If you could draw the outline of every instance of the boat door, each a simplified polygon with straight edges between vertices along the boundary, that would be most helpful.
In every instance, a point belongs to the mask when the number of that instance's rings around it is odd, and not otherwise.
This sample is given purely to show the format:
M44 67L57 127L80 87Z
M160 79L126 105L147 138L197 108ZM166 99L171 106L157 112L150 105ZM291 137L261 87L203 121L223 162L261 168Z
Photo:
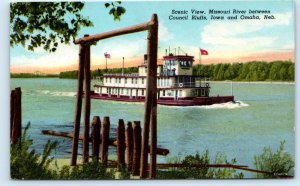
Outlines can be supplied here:
M108 88L108 95L110 98L111 94L111 88Z
M178 90L175 90L175 93L174 100L178 100Z

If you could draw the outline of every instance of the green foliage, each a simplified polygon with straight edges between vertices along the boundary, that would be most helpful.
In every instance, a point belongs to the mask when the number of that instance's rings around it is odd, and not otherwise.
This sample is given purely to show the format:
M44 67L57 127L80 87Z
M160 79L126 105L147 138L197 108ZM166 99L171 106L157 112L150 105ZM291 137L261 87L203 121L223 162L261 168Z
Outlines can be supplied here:
M107 171L106 167L101 164L101 163L92 161L94 162L89 162L89 163L78 166L72 167L68 166L64 166L59 172L59 176L58 177L59 179L74 180L85 180L94 179L92 180L101 179L114 179L115 172L112 168L110 171Z
M56 74L44 74L40 75L29 73L13 73L9 75L12 77L10 78L56 78L59 76Z
M115 68L111 69L99 69L92 71L91 72L91 77L93 78L99 76L103 76L103 74L121 74L122 72L122 68ZM65 71L67 72L62 72L59 74L59 78L70 79L77 79L78 71ZM136 67L130 67L128 68L124 68L124 74L138 73L138 68Z
M183 167L185 168L171 168L165 171L157 171L157 179L214 179L212 178L219 179L244 178L242 173L237 173L235 169L227 168L211 168L208 166L211 162L210 163L209 153L207 149L201 156L198 152L194 155L189 155L185 157L185 158L181 160L180 158L171 159L172 164L173 163L181 163L186 166ZM236 164L236 160L234 159L229 162L226 160L226 156L222 155L223 154L218 154L215 160L215 164ZM201 168L197 167L192 167L192 165L197 165L201 166Z
M11 179L24 179L28 180L33 179L55 179L55 171L49 169L49 165L54 160L50 156L52 151L55 149L58 144L57 142L52 142L48 141L44 148L43 154L41 155L36 153L34 149L30 150L30 146L32 145L32 141L27 139L28 138L27 134L30 124L29 122L25 129L21 138L17 144L11 146L11 155L10 159L11 169Z
M292 158L284 149L284 147L285 141L281 141L280 144L279 149L277 149L277 151L273 153L270 147L265 147L263 151L260 155L254 157L254 164L256 167L256 169L273 173L274 174L262 174L258 173L257 176L259 178L276 178L280 176L288 175L292 170L294 167L294 162Z
M114 17L114 21L117 21L115 20L120 21L121 19L121 17L124 13L125 15L126 9L123 7L119 5L121 5L121 1L114 1L116 2L106 3L104 4L105 8L110 8L109 14L113 16Z
M14 179L37 180L62 179L68 180L89 179L114 179L116 174L116 170L112 169L109 170L104 166L100 163L96 162L92 162L82 165L78 165L73 167L69 166L64 166L59 169L55 161L56 169L50 167L50 165L53 161L53 157L51 157L52 151L57 147L58 143L49 141L47 142L41 155L36 153L34 149L31 150L32 140L28 139L27 133L31 123L28 123L19 142L15 145L11 145L11 155L10 159L11 171L11 178ZM119 173L119 178L124 179L129 178L129 174L126 169L122 169Z
M10 43L11 47L21 44L25 48L31 51L38 47L43 47L44 51L52 52L56 51L59 43L69 44L72 40L74 42L79 32L82 27L90 27L94 24L87 18L80 14L84 7L84 2L15 2L10 4ZM121 6L121 1L115 1L117 2L105 3L105 7L110 9L109 14L113 16L115 21L116 20L120 21L121 16L125 14L126 10L125 8Z
M225 80L246 81L268 81L272 80L277 81L294 81L294 74L295 70L294 67L294 63L290 61L276 61L269 63L261 61L255 61L253 62L243 63L223 64L201 65L195 65L193 68L193 74L198 75L207 76L211 78L211 80Z
M49 52L55 52L59 42L67 44L72 40L74 41L81 27L88 27L93 26L93 23L79 13L84 8L84 3L80 2L57 2L59 3L51 2L16 2L10 4L10 44L12 47L19 44L31 51L38 47L43 46L43 49Z

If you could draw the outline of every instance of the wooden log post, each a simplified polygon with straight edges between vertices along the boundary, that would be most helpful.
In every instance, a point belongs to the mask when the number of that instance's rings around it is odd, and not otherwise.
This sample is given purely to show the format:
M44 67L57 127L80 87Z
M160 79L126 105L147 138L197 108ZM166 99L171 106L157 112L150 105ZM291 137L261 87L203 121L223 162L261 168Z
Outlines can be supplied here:
M11 91L10 100L10 139L12 144L12 139L13 123L15 113L14 109L15 95L15 90L13 90Z
M74 121L74 126L73 133L74 137L72 143L72 151L71 162L71 166L75 166L77 164L78 146L78 142L80 130L81 113L82 107L82 100L83 88L84 68L84 64L86 48L82 45L80 45L79 48L79 63L77 87L76 104L75 114Z
M100 156L101 154L101 159L102 163L106 166L107 165L108 157L108 153L109 139L110 125L110 121L109 117L105 116L107 117L104 117L102 129L102 138L101 147L101 151Z
M93 161L94 161L98 162L99 160L100 144L100 139L101 123L99 116L95 116L93 117L92 126L92 153Z
M119 169L125 167L125 147L126 149L125 140L125 128L124 121L123 119L119 119L117 130L117 157L118 167Z
M89 131L90 125L89 127L90 119L90 106L91 108L90 101L90 85L91 81L90 72L90 47L89 43L85 43L86 50L85 57L84 69L85 83L85 95L84 120L83 137L84 135L83 144L83 163L88 163L89 159ZM85 35L85 37L88 37L90 35Z
M132 123L130 122L127 123L126 136L126 162L128 171L131 171L132 170L133 154L133 132Z
M156 14L155 13L152 17L152 21L155 23L151 28L149 32L149 45L148 49L149 57L149 61L151 68L151 72L153 72L154 73L149 75L153 76L153 88L152 86L153 101L151 109L151 121L150 119L151 127L151 136L150 157L150 179L154 179L156 175L156 168L157 148L157 77L156 73L157 65L157 60L158 40L158 19ZM153 67L153 71L152 70Z
M138 121L134 121L133 134L133 158L132 173L134 176L138 176L139 174L140 168L141 144L141 131L140 122Z
M152 110L156 112L153 108L153 102L157 95L156 94L156 90L157 68L157 35L158 21L157 16L155 13L150 21L154 23L153 25L148 32L148 41L147 50L148 60L147 69L148 67L147 76L146 96L145 103L144 124L143 133L142 144L140 177L142 178L146 178L147 176L148 160L148 155L147 150L148 152L149 139L150 117L151 119Z
M21 137L22 129L22 110L21 99L22 95L21 88L19 87L17 87L14 92L14 114L12 130L12 144L17 144L17 143Z

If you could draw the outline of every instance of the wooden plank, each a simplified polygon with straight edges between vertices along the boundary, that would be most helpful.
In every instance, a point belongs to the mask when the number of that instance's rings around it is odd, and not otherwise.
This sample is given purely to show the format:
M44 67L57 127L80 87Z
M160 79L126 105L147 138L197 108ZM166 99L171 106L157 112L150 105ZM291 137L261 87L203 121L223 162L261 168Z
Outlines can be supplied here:
M142 143L141 158L141 162L140 177L146 179L147 175L148 153L147 153L149 142L149 141L150 119L152 107L153 107L153 101L156 96L154 93L155 84L157 76L157 63L156 65L157 57L157 53L155 55L155 51L157 52L157 47L156 50L150 47L155 47L155 36L154 29L150 29L148 32L148 41L147 50L148 60L147 69L148 67L147 76L146 95L145 102L144 123L143 130ZM154 14L151 21L157 24L157 16Z
M125 147L126 149L125 140L125 128L124 121L123 119L119 119L117 130L117 155L118 167L119 169L123 167L125 167Z
M84 115L84 120L83 137L84 135L83 144L83 163L88 163L89 159L89 141L90 115L90 106L91 108L90 101L90 77L90 47L87 43L86 48L85 58L84 65L85 85L85 96ZM85 35L85 37L88 37L88 35Z
M150 65L153 70L153 81L152 93L153 95L153 102L152 104L150 121L151 127L151 136L150 157L150 178L153 179L156 177L156 168L157 148L157 77L156 73L157 65L157 60L158 40L158 19L156 14L152 15L152 20L155 24L151 28L149 32L150 34L149 40L150 40L149 54L149 58L148 62L151 63ZM155 73L154 75L154 71L155 69Z
M100 144L100 136L101 126L101 122L99 116L95 116L93 117L92 126L92 156L94 161L98 162L99 160Z
M134 121L133 134L133 158L132 173L134 176L138 176L139 174L140 169L140 165L141 147L141 131L140 122L138 121Z
M129 171L132 170L133 153L133 132L132 123L130 122L127 123L126 134L126 160L127 168Z
M73 133L62 132L50 130L41 130L42 134L46 135L50 135L52 136L68 138L73 139L74 135ZM157 148L157 155L160 155L165 156L169 154L169 150L164 148ZM109 139L109 146L113 146L116 147L117 145L117 141L114 139ZM83 140L83 136L81 135L79 135L78 140ZM150 153L150 146L148 146L148 153ZM92 143L92 138L89 138L89 142ZM102 138L100 141L100 144L102 144Z
M101 152L100 154L102 163L105 165L107 165L108 157L108 153L109 139L110 125L110 121L109 117L105 116L107 117L104 117L102 129L102 139Z
M103 33L89 36L90 37L85 37L75 40L75 44L81 44L85 42L92 42L101 40L117 36L122 35L129 34L137 32L139 32L147 30L155 23L151 21L149 22L148 22L136 25L129 27L124 28Z
M62 137L74 139L74 133L61 132L57 131L49 130L42 130L41 132L43 133L41 134L54 136L61 137ZM78 135L78 140L83 140L83 136L82 135Z
M78 142L80 130L80 122L81 118L82 102L83 87L84 69L85 51L85 47L82 45L80 45L79 50L79 64L77 86L76 105L75 115L74 120L74 126L73 133L74 137L72 143L72 149L71 162L71 166L75 166L77 164L78 146Z

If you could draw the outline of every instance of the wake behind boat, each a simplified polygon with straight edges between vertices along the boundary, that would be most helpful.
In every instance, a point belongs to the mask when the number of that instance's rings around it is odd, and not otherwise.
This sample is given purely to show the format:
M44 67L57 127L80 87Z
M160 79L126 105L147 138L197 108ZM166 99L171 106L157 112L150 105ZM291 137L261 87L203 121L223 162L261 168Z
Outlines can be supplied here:
M209 96L211 87L207 77L204 77L192 74L193 72L192 68L194 60L194 56L169 54L163 57L163 65L158 65L157 70L157 103L161 105L176 106L194 106L209 105L234 101L234 96L217 96L213 97ZM147 55L144 55L144 62L138 68L138 73L130 74L105 74L101 77L96 78L99 80L94 86L94 90L91 94L91 99L97 99L130 102L145 102L147 69Z

